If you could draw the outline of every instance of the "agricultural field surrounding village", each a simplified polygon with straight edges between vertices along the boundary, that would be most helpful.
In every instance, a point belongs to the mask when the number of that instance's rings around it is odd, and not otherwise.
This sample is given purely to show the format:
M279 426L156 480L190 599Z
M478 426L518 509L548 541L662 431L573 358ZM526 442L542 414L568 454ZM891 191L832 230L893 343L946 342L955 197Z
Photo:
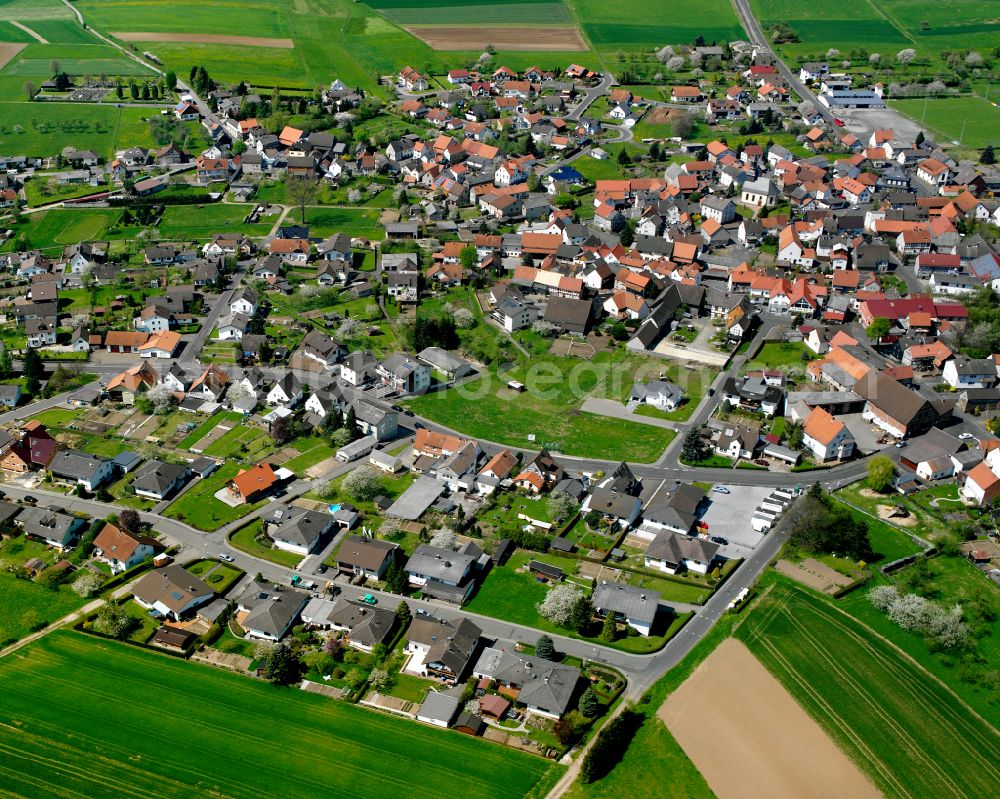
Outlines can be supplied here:
M996 733L945 685L871 630L803 590L777 584L740 627L736 634L864 771L887 797L947 795L986 797L999 780L1000 744ZM969 764L969 768L952 768L958 760Z
M817 6L785 0L336 0L4 0L0 15L0 799L220 797L484 799L995 799L1000 778L1000 243L1000 1L852 0Z
M551 766L545 760L464 736L405 721L301 691L282 691L238 676L70 632L58 632L0 663L0 745L5 792L28 799L70 792L99 799L121 796L122 790L143 797L187 797L193 790L246 798L260 796L261 772L288 797L313 797L335 785L339 791L379 799L389 799L413 784L439 796L456 790L470 799L521 799ZM97 701L81 703L74 700L82 683ZM170 738L169 754L162 751L162 735ZM153 720L160 735L146 735ZM249 771L247 757L252 749L254 768ZM76 676L71 682L64 679L69 670ZM165 691L172 701L161 702Z

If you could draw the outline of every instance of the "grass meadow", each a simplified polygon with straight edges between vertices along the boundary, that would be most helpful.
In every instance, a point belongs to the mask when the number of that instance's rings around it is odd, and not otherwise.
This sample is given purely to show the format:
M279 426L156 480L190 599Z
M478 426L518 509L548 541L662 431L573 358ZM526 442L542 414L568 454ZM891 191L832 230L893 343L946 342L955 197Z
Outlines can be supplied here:
M40 627L59 619L83 605L84 601L67 586L62 586L57 590L51 590L30 580L18 579L4 571L0 572L0 648L7 642L22 638ZM4 553L0 559L23 563L23 558L13 558Z
M580 405L586 395L621 398L632 386L634 376L643 365L630 359L614 360L620 356L601 354L591 361L557 356L543 356L503 374L492 371L479 380L456 389L426 394L407 403L418 415L473 436L496 441L501 444L527 448L547 447L564 454L585 457L646 462L655 460L674 437L673 431L580 411ZM518 393L505 386L510 379L518 381L529 387L525 393Z
M470 799L520 799L553 767L542 759L450 731L436 729L294 689L284 689L208 667L67 631L54 633L0 664L0 765L5 793L19 797L80 796L99 799L124 796L163 799L213 795L241 799L261 796L263 786L287 799L309 799L321 795L391 799L419 785L427 795L457 794Z
M776 582L735 633L888 797L947 796L987 797L994 794L1000 777L1000 736L943 683L865 625L837 609L829 602L783 582Z

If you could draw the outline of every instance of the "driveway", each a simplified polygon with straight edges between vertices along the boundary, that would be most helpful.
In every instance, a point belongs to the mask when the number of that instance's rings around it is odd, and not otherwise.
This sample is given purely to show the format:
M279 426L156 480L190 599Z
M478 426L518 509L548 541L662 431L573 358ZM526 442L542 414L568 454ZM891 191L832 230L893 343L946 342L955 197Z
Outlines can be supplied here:
M676 425L668 420L636 414L619 401L601 398L587 397L580 408L584 411L618 419L626 419L635 422L665 429L676 430Z

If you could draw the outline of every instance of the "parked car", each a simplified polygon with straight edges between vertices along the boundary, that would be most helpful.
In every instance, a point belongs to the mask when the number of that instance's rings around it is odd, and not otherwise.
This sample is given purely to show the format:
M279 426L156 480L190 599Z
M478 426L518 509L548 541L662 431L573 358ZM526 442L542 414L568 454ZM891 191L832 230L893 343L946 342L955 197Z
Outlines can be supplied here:
M716 485L711 489L715 492L723 494L730 494L730 489L725 486L721 485Z
M30 495L25 495L23 498L23 502L31 504L37 504L37 499Z
M360 600L364 603L370 605L377 605L378 599L371 594L367 594Z
M971 440L975 438L975 436L970 433L962 433L957 437L961 440Z
M729 543L727 539L719 536L713 536L709 538L713 542L720 545L726 545Z
M834 124L842 128L845 124L843 120L839 118L834 118Z
M907 446L908 442L904 441L900 441L895 444L896 449L897 448L903 448Z
M232 556L227 553L223 552L218 555L219 559L226 562L231 563L235 560Z

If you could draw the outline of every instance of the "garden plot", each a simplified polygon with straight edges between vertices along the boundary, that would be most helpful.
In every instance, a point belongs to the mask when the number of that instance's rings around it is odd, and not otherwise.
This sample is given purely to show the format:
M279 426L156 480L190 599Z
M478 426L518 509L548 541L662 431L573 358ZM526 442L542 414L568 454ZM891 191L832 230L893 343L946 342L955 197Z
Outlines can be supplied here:
M190 451L197 453L202 453L215 442L222 438L222 437L236 426L236 423L222 422L214 427L195 444L190 447Z
M775 567L777 571L806 586L827 594L835 594L841 589L849 585L853 582L849 577L812 558L808 558L799 563L794 563L785 559L779 560Z

